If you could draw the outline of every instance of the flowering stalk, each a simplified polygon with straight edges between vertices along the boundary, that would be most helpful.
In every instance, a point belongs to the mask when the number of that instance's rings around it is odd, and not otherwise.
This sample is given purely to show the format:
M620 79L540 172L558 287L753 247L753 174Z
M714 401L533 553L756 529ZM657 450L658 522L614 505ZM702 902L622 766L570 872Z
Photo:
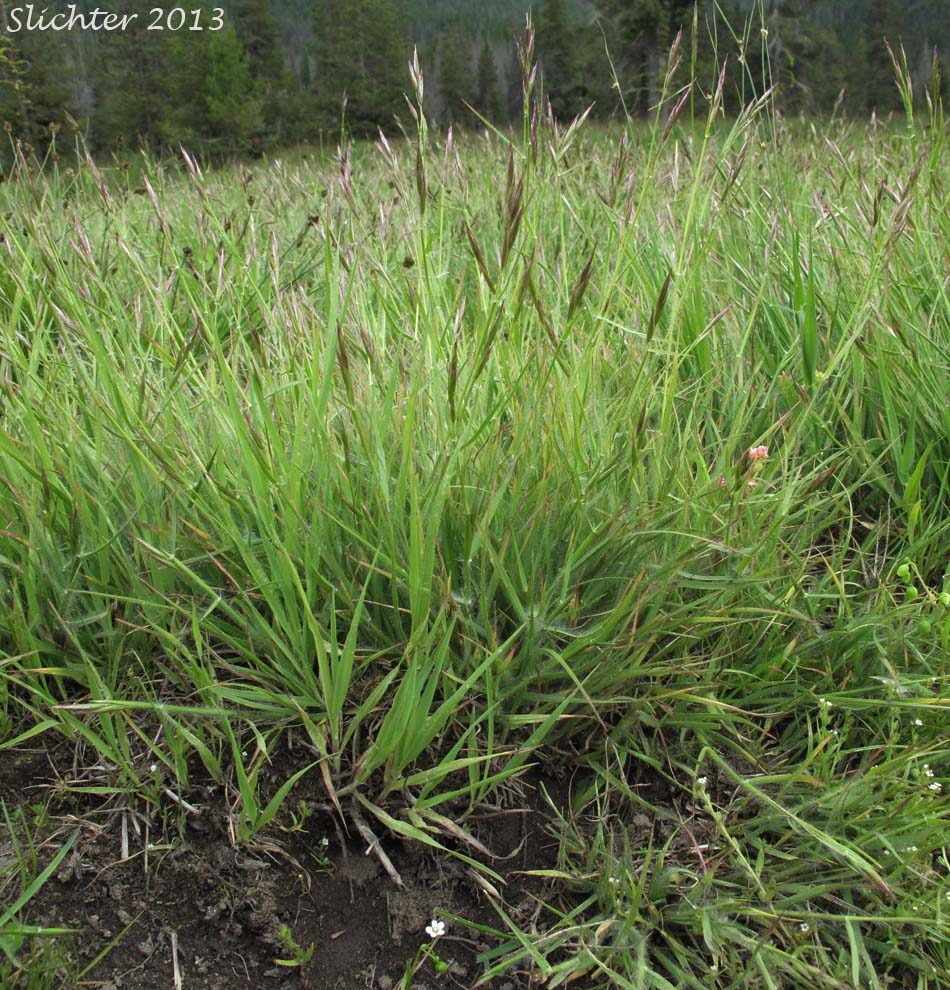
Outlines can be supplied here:
M449 968L447 963L439 957L434 948L437 941L444 936L446 929L445 923L434 918L425 929L426 934L430 936L431 942L422 943L411 964L405 973L400 984L400 990L410 990L413 977L427 959L431 958L438 975L444 974Z

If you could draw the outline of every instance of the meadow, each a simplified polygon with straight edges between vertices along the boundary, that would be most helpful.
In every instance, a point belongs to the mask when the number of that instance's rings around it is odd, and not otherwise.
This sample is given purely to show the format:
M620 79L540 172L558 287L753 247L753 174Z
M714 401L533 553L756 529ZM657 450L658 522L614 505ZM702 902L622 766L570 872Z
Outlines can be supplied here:
M899 121L809 123L776 116L767 95L726 120L715 81L680 90L672 72L655 122L596 126L546 121L525 53L526 115L512 132L430 133L419 108L409 136L204 171L189 155L112 169L64 150L42 168L21 155L0 192L0 986L45 990L58 986L255 987L269 965L275 986L686 988L945 988L950 986L950 866L945 788L950 786L950 179L941 106L916 103L899 71L908 113Z

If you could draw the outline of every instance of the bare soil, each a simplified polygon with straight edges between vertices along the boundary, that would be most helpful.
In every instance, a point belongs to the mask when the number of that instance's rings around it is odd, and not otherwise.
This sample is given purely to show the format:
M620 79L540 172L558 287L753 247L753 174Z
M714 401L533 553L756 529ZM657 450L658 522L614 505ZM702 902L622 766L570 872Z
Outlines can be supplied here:
M303 778L287 802L298 818L280 815L281 828L270 828L257 844L237 849L229 838L227 803L209 788L195 788L182 798L200 808L200 815L173 813L163 826L105 796L77 792L74 754L26 748L0 755L0 795L9 809L22 808L34 837L54 836L38 856L42 865L65 836L79 828L79 838L57 872L28 905L25 921L76 930L66 943L72 962L62 972L62 986L69 986L82 971L81 986L111 990L132 987L142 990L234 990L263 987L344 990L396 988L426 937L424 928L439 913L503 931L505 926L477 873L457 858L439 854L418 843L385 838L382 846L403 881L400 889L353 827L347 836L336 819L324 812L326 798L316 774ZM535 775L517 782L508 806L485 807L467 819L465 827L498 857L491 865L503 878L496 901L519 926L529 930L552 891L523 871L554 866L557 848L548 826L552 816L536 785L543 782L549 792L559 792L559 781ZM412 979L413 990L475 986L486 969L478 957L501 940L448 919L436 951L450 969L439 975L429 960ZM500 990L517 990L538 985L528 971L516 969L483 985ZM311 960L294 967L295 953L281 929L306 953L313 946ZM13 848L7 829L0 829L0 862ZM72 762L71 774L61 768L65 758Z

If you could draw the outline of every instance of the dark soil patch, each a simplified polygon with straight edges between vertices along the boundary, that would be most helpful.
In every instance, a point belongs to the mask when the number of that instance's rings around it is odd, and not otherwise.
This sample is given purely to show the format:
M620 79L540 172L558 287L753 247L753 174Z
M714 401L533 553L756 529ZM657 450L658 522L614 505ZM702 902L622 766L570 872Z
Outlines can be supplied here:
M53 777L52 765L46 750L25 747L8 752L0 752L0 799L10 810L33 801L41 802L45 800L46 786Z
M109 815L88 796L63 795L45 752L4 754L0 797L24 808L44 799L45 784L54 786L46 832L59 831L39 860L46 863L64 837L79 827L80 837L59 870L30 903L25 915L29 923L74 928L70 952L84 987L211 990L268 986L339 990L395 988L426 937L424 929L433 917L448 915L505 931L476 872L457 858L438 854L421 844L384 840L384 847L404 883L400 890L352 827L348 838L323 808L324 795L309 777L299 783L286 806L297 811L297 830L289 814L256 845L237 850L228 838L226 803L204 789L200 816L182 816L163 834L159 824L114 807ZM518 926L529 929L540 911L539 899L551 896L540 878L523 876L523 871L554 866L555 844L545 827L551 812L537 790L535 781L522 780L505 807L487 807L470 817L464 826L499 857L490 864L504 879L499 903ZM473 986L486 969L477 958L500 940L447 919L447 930L436 949L450 970L439 977L427 961L413 980L415 990ZM518 990L536 985L527 971L516 969L486 985L501 990ZM285 933L305 951L313 947L312 959L300 967L276 964L295 957ZM38 788L35 798L23 792L27 785ZM548 792L557 790L557 781L546 782ZM9 838L0 830L0 851Z

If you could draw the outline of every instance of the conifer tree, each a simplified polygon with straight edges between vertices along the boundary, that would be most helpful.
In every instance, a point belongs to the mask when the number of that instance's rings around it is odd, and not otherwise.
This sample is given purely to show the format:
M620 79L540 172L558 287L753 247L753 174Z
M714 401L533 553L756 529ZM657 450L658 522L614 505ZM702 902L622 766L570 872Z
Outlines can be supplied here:
M167 38L166 56L167 78L167 98L162 124L162 141L166 145L174 149L181 145L194 155L211 149L212 122L208 104L208 82L212 43L216 34L206 31L187 35L174 33Z
M14 137L34 145L41 153L51 138L50 124L56 129L64 124L66 111L77 117L75 96L68 83L69 73L63 71L71 64L66 39L61 35L23 31L13 34L6 32L5 10L0 6L0 117L10 123Z
M343 100L359 107L365 98L362 88L359 4L356 0L325 0L314 8L315 101L320 128L336 130L341 121Z
M138 15L124 30L98 36L96 58L92 81L95 98L95 111L90 129L90 137L94 146L101 149L113 147L118 140L131 146L157 144L160 138L167 94L165 54L167 42L165 32L146 30L152 19L150 12L154 5L150 0L126 0L122 13Z
M784 113L812 112L830 109L839 93L846 85L844 53L834 33L808 14L809 3L805 0L775 0L768 22L768 51L772 82L779 84L775 100Z
M474 88L468 53L461 33L455 29L449 29L442 37L440 46L438 75L442 101L441 123L446 126L463 122L471 116L463 105L472 100Z
M368 0L362 4L364 43L362 55L370 97L367 101L367 111L375 126L392 130L395 116L403 110L405 105L403 95L407 91L409 83L407 69L411 49L403 35L401 25L405 24L405 12L396 0Z
M901 43L908 41L903 30L900 8L895 0L871 0L868 22L872 32L867 44L867 73L864 91L866 111L876 110L879 115L900 107L900 100L895 81L894 69L885 42L889 43L895 54L899 53Z
M236 7L233 24L247 54L252 77L256 79L278 80L282 77L284 69L284 60L278 26L270 0L241 0Z
M209 65L207 81L206 101L211 137L218 149L229 154L242 154L251 150L263 127L263 109L260 96L254 87L250 61L235 31L230 27L214 35L209 47Z
M576 56L576 36L568 20L564 0L542 0L535 17L536 31L536 48L542 69L544 94L549 101L555 117L565 119L573 117L579 110L579 96L580 84Z
M654 108L659 98L662 73L670 46L677 30L691 19L693 0L638 0L632 3L627 0L596 0L596 6L606 20L612 55L621 73L620 81L628 109L645 115Z
M280 143L290 138L284 129L288 113L293 82L286 64L278 25L271 0L239 0L234 14L234 27L246 53L253 86L267 122L267 127L259 127L255 137L255 143L259 149L274 143Z
M476 82L477 93L476 97L477 105L476 109L492 123L502 123L505 119L505 113L500 93L497 68L487 35L484 35L477 65Z
M405 23L404 14L393 0L325 0L314 8L315 60L316 65L315 80L317 114L321 127L336 131L340 124L343 97L346 96L346 125L354 135L371 135L379 128L392 130L394 117L404 106L402 95L409 83L405 67L408 61L409 47L401 33L400 24Z

